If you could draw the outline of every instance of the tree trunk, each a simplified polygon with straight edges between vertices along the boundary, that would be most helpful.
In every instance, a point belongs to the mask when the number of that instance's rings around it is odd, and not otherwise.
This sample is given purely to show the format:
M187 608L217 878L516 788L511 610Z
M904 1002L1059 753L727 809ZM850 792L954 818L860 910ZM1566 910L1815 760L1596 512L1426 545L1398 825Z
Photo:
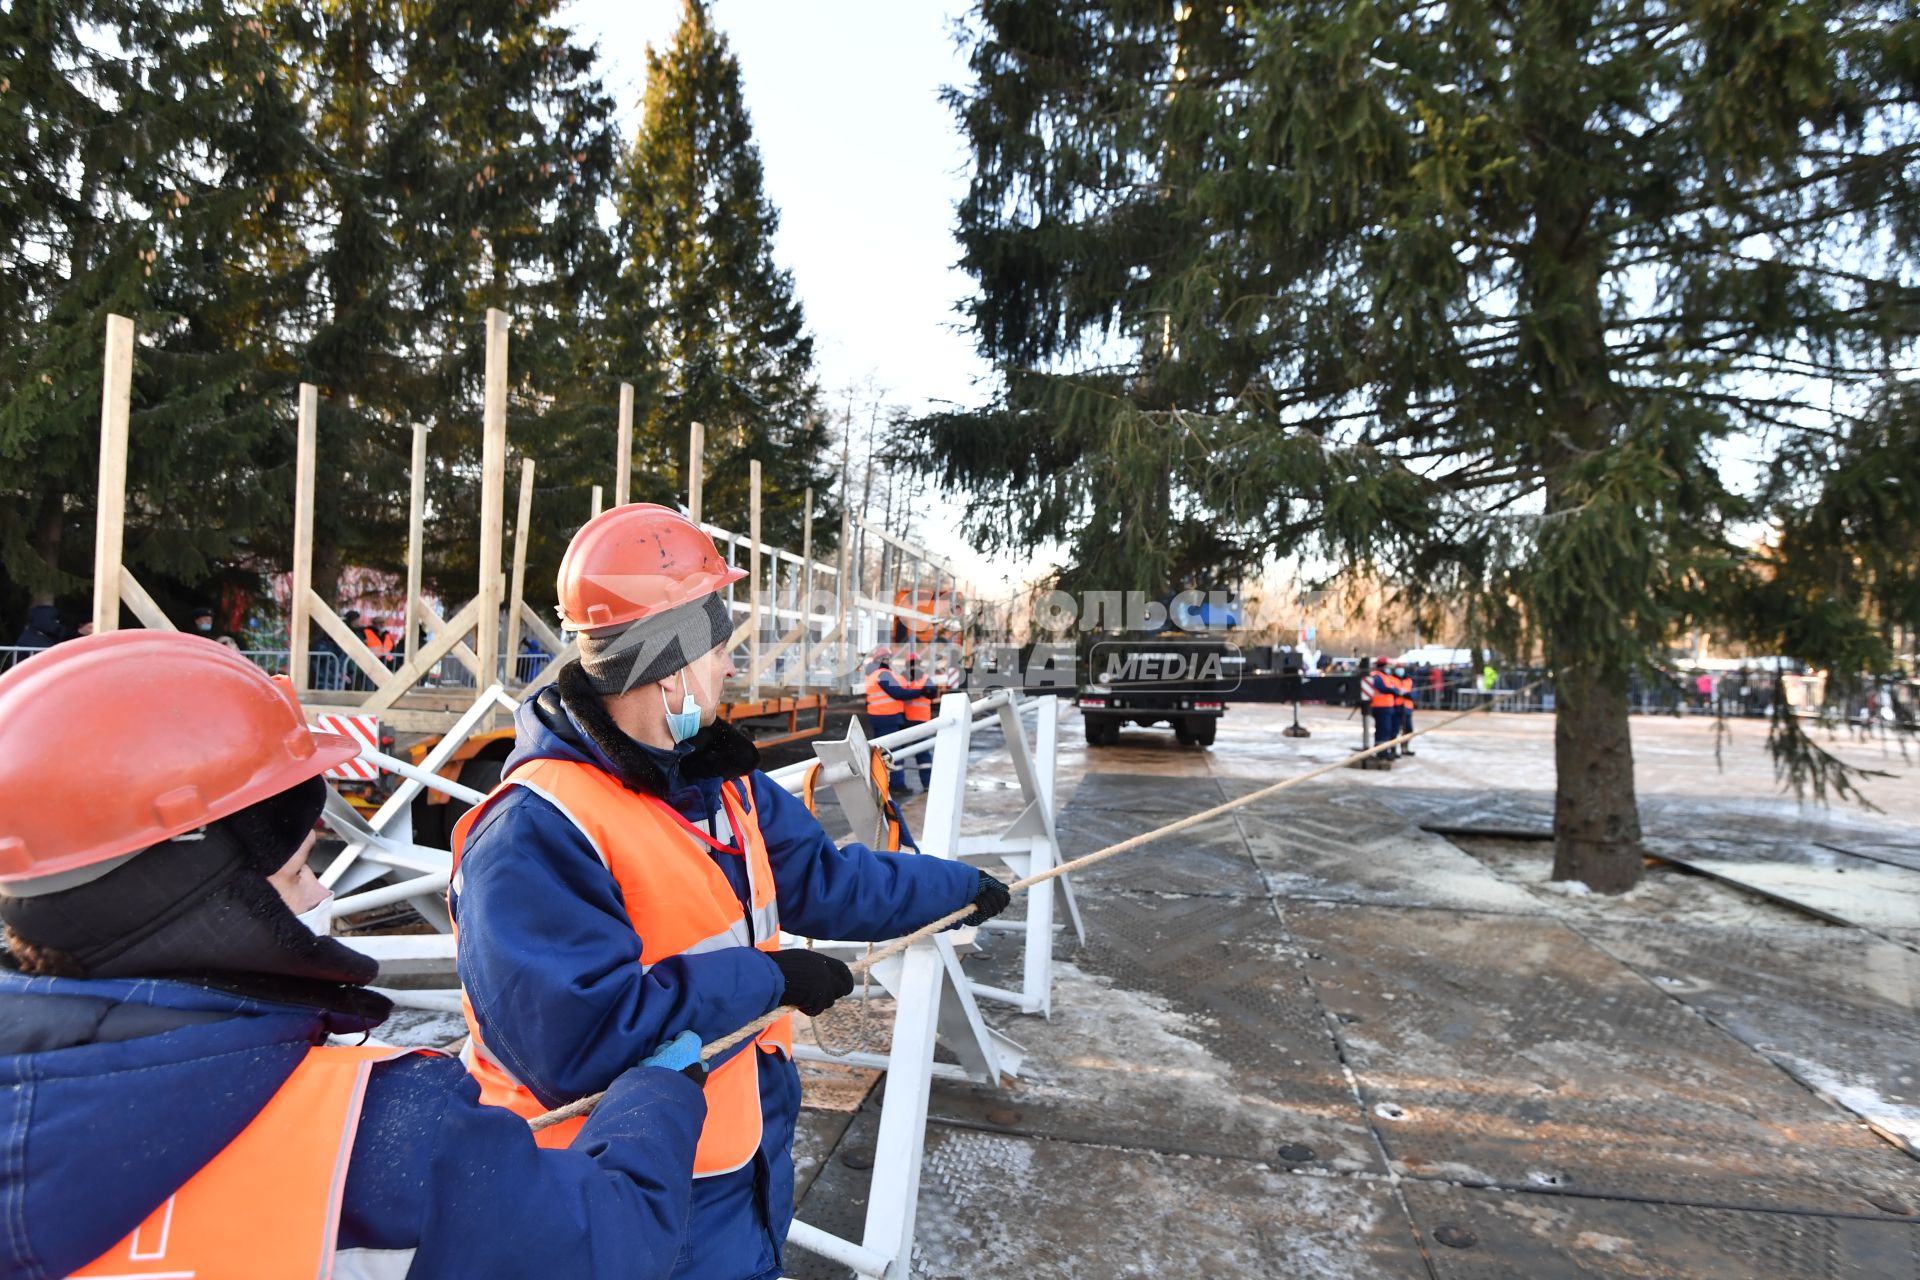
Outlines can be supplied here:
M1636 885L1643 867L1642 836L1638 817L1625 675L1576 662L1556 663L1555 759L1557 779L1554 824L1554 880L1579 880L1600 893L1622 893Z
M34 550L46 566L45 580L31 584L29 605L51 605L55 603L56 590L61 571L60 555L64 528L64 492L50 487L42 496L37 516L32 544Z

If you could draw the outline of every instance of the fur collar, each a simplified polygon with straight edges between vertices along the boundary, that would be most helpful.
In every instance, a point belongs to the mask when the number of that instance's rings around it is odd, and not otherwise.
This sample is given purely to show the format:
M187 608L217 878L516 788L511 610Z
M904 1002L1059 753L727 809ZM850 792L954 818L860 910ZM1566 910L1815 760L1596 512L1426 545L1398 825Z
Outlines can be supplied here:
M667 799L668 779L651 751L629 737L614 722L601 695L593 690L588 676L576 659L563 667L554 684L564 708L601 753L618 767L618 778L629 790ZM681 748L680 776L685 782L711 778L729 779L744 776L759 767L759 752L752 740L724 720L715 720Z

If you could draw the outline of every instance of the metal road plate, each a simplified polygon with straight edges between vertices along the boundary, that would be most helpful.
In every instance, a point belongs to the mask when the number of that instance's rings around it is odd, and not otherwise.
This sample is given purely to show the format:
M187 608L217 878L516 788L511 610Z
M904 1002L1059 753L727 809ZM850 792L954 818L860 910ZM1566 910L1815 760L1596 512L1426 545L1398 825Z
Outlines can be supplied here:
M1595 924L1582 925L1583 933L1671 996L1708 1016L1715 1024L1763 1054L1815 1092L1858 1115L1920 1156L1920 954L1856 930L1818 926L1757 932L1708 927Z
M1920 917L1920 872L1829 853L1837 862L1829 867L1801 862L1762 862L1693 856L1684 858L1684 865L1775 897L1803 905L1829 917L1871 929L1911 927Z
M1564 1277L1633 1277L1637 1280L1748 1280L1909 1280L1920 1275L1920 1226L1903 1223L1595 1200L1569 1196L1479 1191L1433 1184L1405 1183L1405 1195L1440 1280L1559 1280Z
M1448 842L1378 809L1369 792L1296 793L1276 797L1273 805L1287 812L1251 812L1239 818L1253 856L1269 890L1280 897L1401 905L1445 906L1503 912L1540 913L1544 908L1522 887L1500 877L1480 861Z
M1726 1207L1876 1214L1873 1197L1909 1205L1920 1200L1920 1164L1555 920L1412 910L1325 906L1288 908L1287 927L1303 947L1319 998L1336 1016L1367 1105L1392 1159L1414 1176L1513 1189L1565 1187L1588 1195L1648 1198Z
M935 1126L929 1127L919 1198L911 1275L922 1280L1086 1280L1090 1277L1313 1277L1317 1280L1415 1280L1427 1275L1407 1223L1385 1182L1291 1174L1249 1163L1050 1141ZM823 1170L802 1207L801 1217L814 1225L852 1239L860 1235L870 1174L836 1157ZM837 1280L851 1273L795 1248L785 1258L786 1274L798 1280ZM876 1118L863 1112L840 1146L860 1164L877 1128Z
M1235 817L1228 814L1129 851L1074 875L1075 886L1096 886L1141 891L1264 897L1266 890ZM1162 816L1136 816L1121 811L1071 806L1056 820L1064 859L1077 858L1128 839L1169 820Z
M1358 1171L1381 1168L1324 1019L1305 984L1294 949L1267 901L1124 894L1081 890L1089 944L1057 961L1051 1020L1019 1015L1003 1004L982 1002L983 1014L1028 1049L1020 1077L997 1089L935 1081L931 1114L957 1123L1036 1136L1273 1162L1286 1147L1299 1166ZM977 980L1001 986L1018 986L1019 938L999 934L967 967Z
M1216 806L1225 798L1217 781L1210 777L1168 777L1145 774L1110 772L1088 772L1068 795L1063 789L1063 796L1074 809L1110 809L1138 815L1167 815L1182 816Z

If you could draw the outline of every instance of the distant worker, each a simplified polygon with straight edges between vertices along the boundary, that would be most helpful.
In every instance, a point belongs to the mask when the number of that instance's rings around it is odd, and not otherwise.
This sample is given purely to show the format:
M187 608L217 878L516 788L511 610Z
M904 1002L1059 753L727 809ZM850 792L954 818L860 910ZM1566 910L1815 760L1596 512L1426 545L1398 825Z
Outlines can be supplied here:
M1480 674L1480 687L1483 692L1490 694L1497 689L1499 680L1498 670L1489 660L1484 666Z
M1413 732L1413 713L1415 705L1415 685L1406 665L1398 665L1393 669L1396 715L1395 737L1405 737ZM1409 741L1398 747L1399 753L1408 756L1416 755Z
M1375 726L1374 746L1390 743L1396 736L1398 704L1395 684L1386 656L1375 658L1371 672L1362 680L1371 680L1368 704ZM1398 752L1392 748L1380 753L1379 758L1389 760L1396 758Z
M816 1016L854 988L848 966L818 950L781 947L782 928L803 936L857 940L893 938L962 907L979 923L1005 909L1010 893L999 881L955 860L836 845L803 803L761 772L753 742L715 714L732 671L727 587L742 578L695 523L666 507L631 503L604 512L579 529L562 559L557 586L562 625L579 638L580 654L516 714L516 743L501 784L456 826L451 900L470 1036L469 1064L487 1099L526 1117L605 1088L654 1046L689 1029L709 1043L786 1004ZM755 1280L777 1276L794 1206L792 1146L801 1098L787 1017L711 1061L706 1118L695 1156L689 1242L673 1273L688 1280ZM541 1130L541 1145L592 1143L577 1119Z
M15 642L17 648L31 650L43 650L64 642L94 633L91 620L81 624L76 628L69 628L62 623L57 610L53 605L34 605L29 608L25 626Z
M924 699L926 691L917 686L910 688L892 671L892 650L883 646L873 651L865 684L865 703L868 737L873 738L899 731L907 726L907 704L916 699ZM895 793L905 792L904 770L895 768L890 771L890 785Z
M927 723L933 718L936 703L942 692L933 680L921 653L914 651L908 655L906 677L899 682L903 690L915 695L904 701L904 717L908 725ZM917 757L919 790L925 792L930 786L932 752L927 750Z
M0 912L9 953L0 968L0 1104L9 1118L9 1168L0 1188L8 1230L0 1251L4 1276L196 1276L216 1280L279 1276L666 1277L682 1247L695 1146L705 1110L691 1038L622 1073L572 1151L540 1152L523 1119L480 1103L477 1086L454 1058L364 1044L332 1046L329 1036L362 1038L388 1016L390 1001L366 988L376 964L325 934L333 898L306 867L328 787L319 774L358 752L352 738L309 731L291 696L245 659L200 637L138 629L78 641L0 678Z

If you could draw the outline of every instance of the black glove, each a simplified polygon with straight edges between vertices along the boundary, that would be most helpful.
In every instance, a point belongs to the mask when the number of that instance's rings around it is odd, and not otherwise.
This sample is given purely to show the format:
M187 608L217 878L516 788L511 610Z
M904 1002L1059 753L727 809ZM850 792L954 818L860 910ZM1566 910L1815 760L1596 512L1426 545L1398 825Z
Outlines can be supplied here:
M977 890L973 899L974 911L953 927L972 927L980 925L1003 912L1010 904L1011 892L1007 885L984 871L980 871L978 875Z
M846 963L822 953L803 949L786 949L767 954L780 969L785 981L781 1004L794 1006L809 1016L817 1016L855 988L852 974Z

